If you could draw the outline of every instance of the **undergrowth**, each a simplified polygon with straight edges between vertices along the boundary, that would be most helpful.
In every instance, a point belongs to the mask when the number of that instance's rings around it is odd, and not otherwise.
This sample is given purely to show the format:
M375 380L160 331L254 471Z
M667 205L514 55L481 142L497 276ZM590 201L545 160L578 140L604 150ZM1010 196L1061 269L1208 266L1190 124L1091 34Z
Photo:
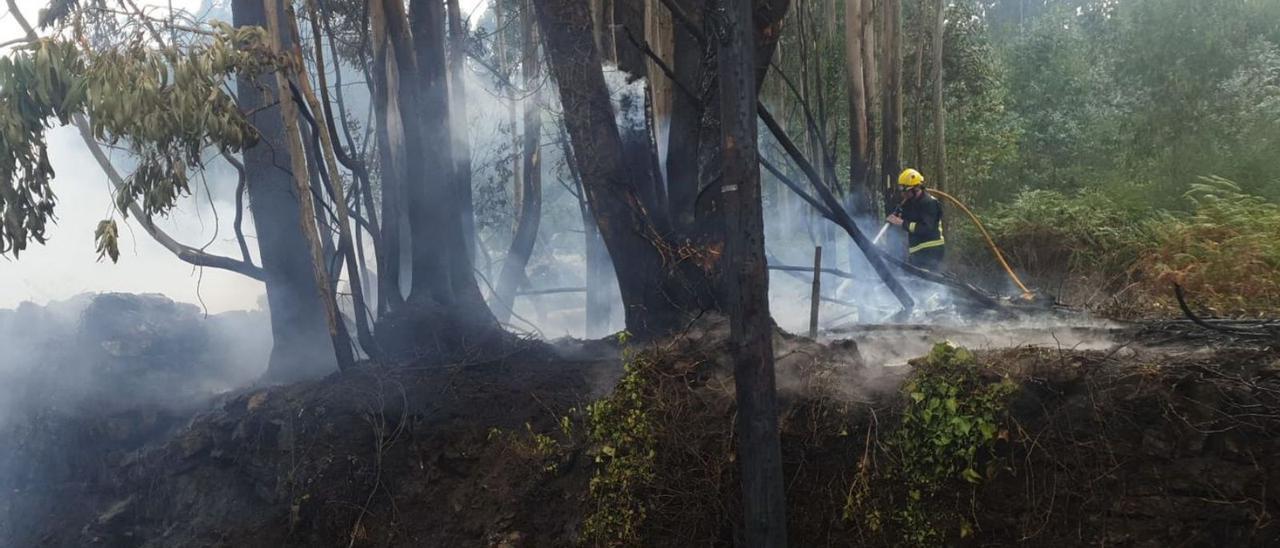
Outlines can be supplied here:
M1006 258L1039 289L1064 298L1070 304L1094 306L1120 316L1166 316L1180 313L1171 297L1171 283L1182 283L1196 303L1222 315L1256 315L1280 309L1280 237L1280 207L1266 199L1243 192L1235 183L1219 177L1204 177L1184 194L1189 207L1186 211L1168 211L1121 204L1098 191L1071 195L1045 190L1027 191L979 214ZM977 231L966 222L954 222L948 236L952 267L964 274L1002 283L1003 276Z
M624 546L639 545L641 527L647 515L648 506L644 496L647 488L656 478L655 461L656 447L655 424L646 406L649 390L648 383L653 363L649 357L626 346L628 337L625 332L618 337L623 346L624 374L610 396L587 406L587 432L589 441L598 452L596 456L597 468L589 483L590 509L583 525L583 539L594 546Z
M1160 224L1154 228L1156 244L1145 250L1135 267L1149 283L1142 286L1171 309L1168 288L1173 282L1183 285L1194 299L1222 314L1248 315L1274 313L1280 306L1280 207L1261 198L1242 193L1234 183L1220 178L1206 178L1185 194L1195 207L1191 215Z
M868 466L865 457L858 467L858 473L846 499L843 516L875 534L890 527L899 544L914 546L937 546L952 538L972 535L974 525L963 510L977 486L994 473L983 462L997 440L1009 436L1002 426L1007 416L1007 401L1017 388L1008 378L994 383L984 377L971 352L948 343L940 343L916 366L916 370L902 389L906 401L897 427L882 439L882 449L889 457L889 464L875 470Z

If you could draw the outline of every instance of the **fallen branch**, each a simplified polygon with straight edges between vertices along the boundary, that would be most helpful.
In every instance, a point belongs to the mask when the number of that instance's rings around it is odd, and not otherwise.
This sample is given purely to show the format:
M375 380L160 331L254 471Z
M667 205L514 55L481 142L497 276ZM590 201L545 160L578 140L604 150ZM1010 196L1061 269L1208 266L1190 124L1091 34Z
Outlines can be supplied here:
M1252 328L1238 327L1228 327L1220 323L1211 323L1197 316L1186 302L1183 288L1178 284L1174 282L1174 293L1180 309L1186 318L1196 325L1205 329L1240 337L1266 339L1270 338L1280 340L1280 329L1271 322L1263 322Z

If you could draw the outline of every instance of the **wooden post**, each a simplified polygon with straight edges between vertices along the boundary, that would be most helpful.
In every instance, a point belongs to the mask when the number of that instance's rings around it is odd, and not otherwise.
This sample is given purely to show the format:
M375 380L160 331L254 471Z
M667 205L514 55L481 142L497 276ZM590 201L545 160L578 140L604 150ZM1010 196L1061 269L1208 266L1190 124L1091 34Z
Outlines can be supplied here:
M809 336L812 340L817 338L817 334L819 310L821 291L821 275L822 253L822 246L815 247L814 262L814 266L811 301L811 309L809 329Z

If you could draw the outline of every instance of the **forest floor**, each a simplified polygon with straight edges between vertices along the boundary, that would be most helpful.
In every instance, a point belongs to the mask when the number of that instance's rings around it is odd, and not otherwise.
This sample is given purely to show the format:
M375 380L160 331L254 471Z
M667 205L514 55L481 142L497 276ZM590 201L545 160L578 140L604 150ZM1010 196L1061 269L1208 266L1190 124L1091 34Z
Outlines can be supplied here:
M13 491L0 510L9 515L10 531L0 528L0 543L125 546L535 546L599 545L608 536L642 546L732 545L738 510L733 438L733 389L723 321L703 320L677 338L642 352L615 341L530 343L498 361L438 367L362 368L312 383L253 389L226 396L211 410L191 418L134 411L134 418L95 417L42 436L81 453L79 480ZM1119 324L1092 322L870 327L828 334L821 343L780 333L775 338L791 537L795 546L902 545L916 543L1157 546L1276 545L1280 536L1280 343L1229 337L1180 322ZM942 338L975 349L977 369L959 391L1010 384L994 420L999 430L970 457L981 478L971 482L939 476L923 496L909 472L902 417L912 403L925 353ZM123 424L149 433L111 433ZM12 526L26 514L25 531Z

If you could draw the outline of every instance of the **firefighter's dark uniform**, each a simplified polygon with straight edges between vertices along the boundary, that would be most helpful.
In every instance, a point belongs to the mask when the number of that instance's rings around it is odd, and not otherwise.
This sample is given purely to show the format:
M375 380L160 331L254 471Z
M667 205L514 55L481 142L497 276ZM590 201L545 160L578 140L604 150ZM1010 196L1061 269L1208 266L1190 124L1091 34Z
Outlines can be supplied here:
M905 203L902 207L901 217L903 221L902 227L908 232L908 263L918 267L933 271L938 271L945 254L945 243L942 224L943 213L940 202L925 190L917 197Z

